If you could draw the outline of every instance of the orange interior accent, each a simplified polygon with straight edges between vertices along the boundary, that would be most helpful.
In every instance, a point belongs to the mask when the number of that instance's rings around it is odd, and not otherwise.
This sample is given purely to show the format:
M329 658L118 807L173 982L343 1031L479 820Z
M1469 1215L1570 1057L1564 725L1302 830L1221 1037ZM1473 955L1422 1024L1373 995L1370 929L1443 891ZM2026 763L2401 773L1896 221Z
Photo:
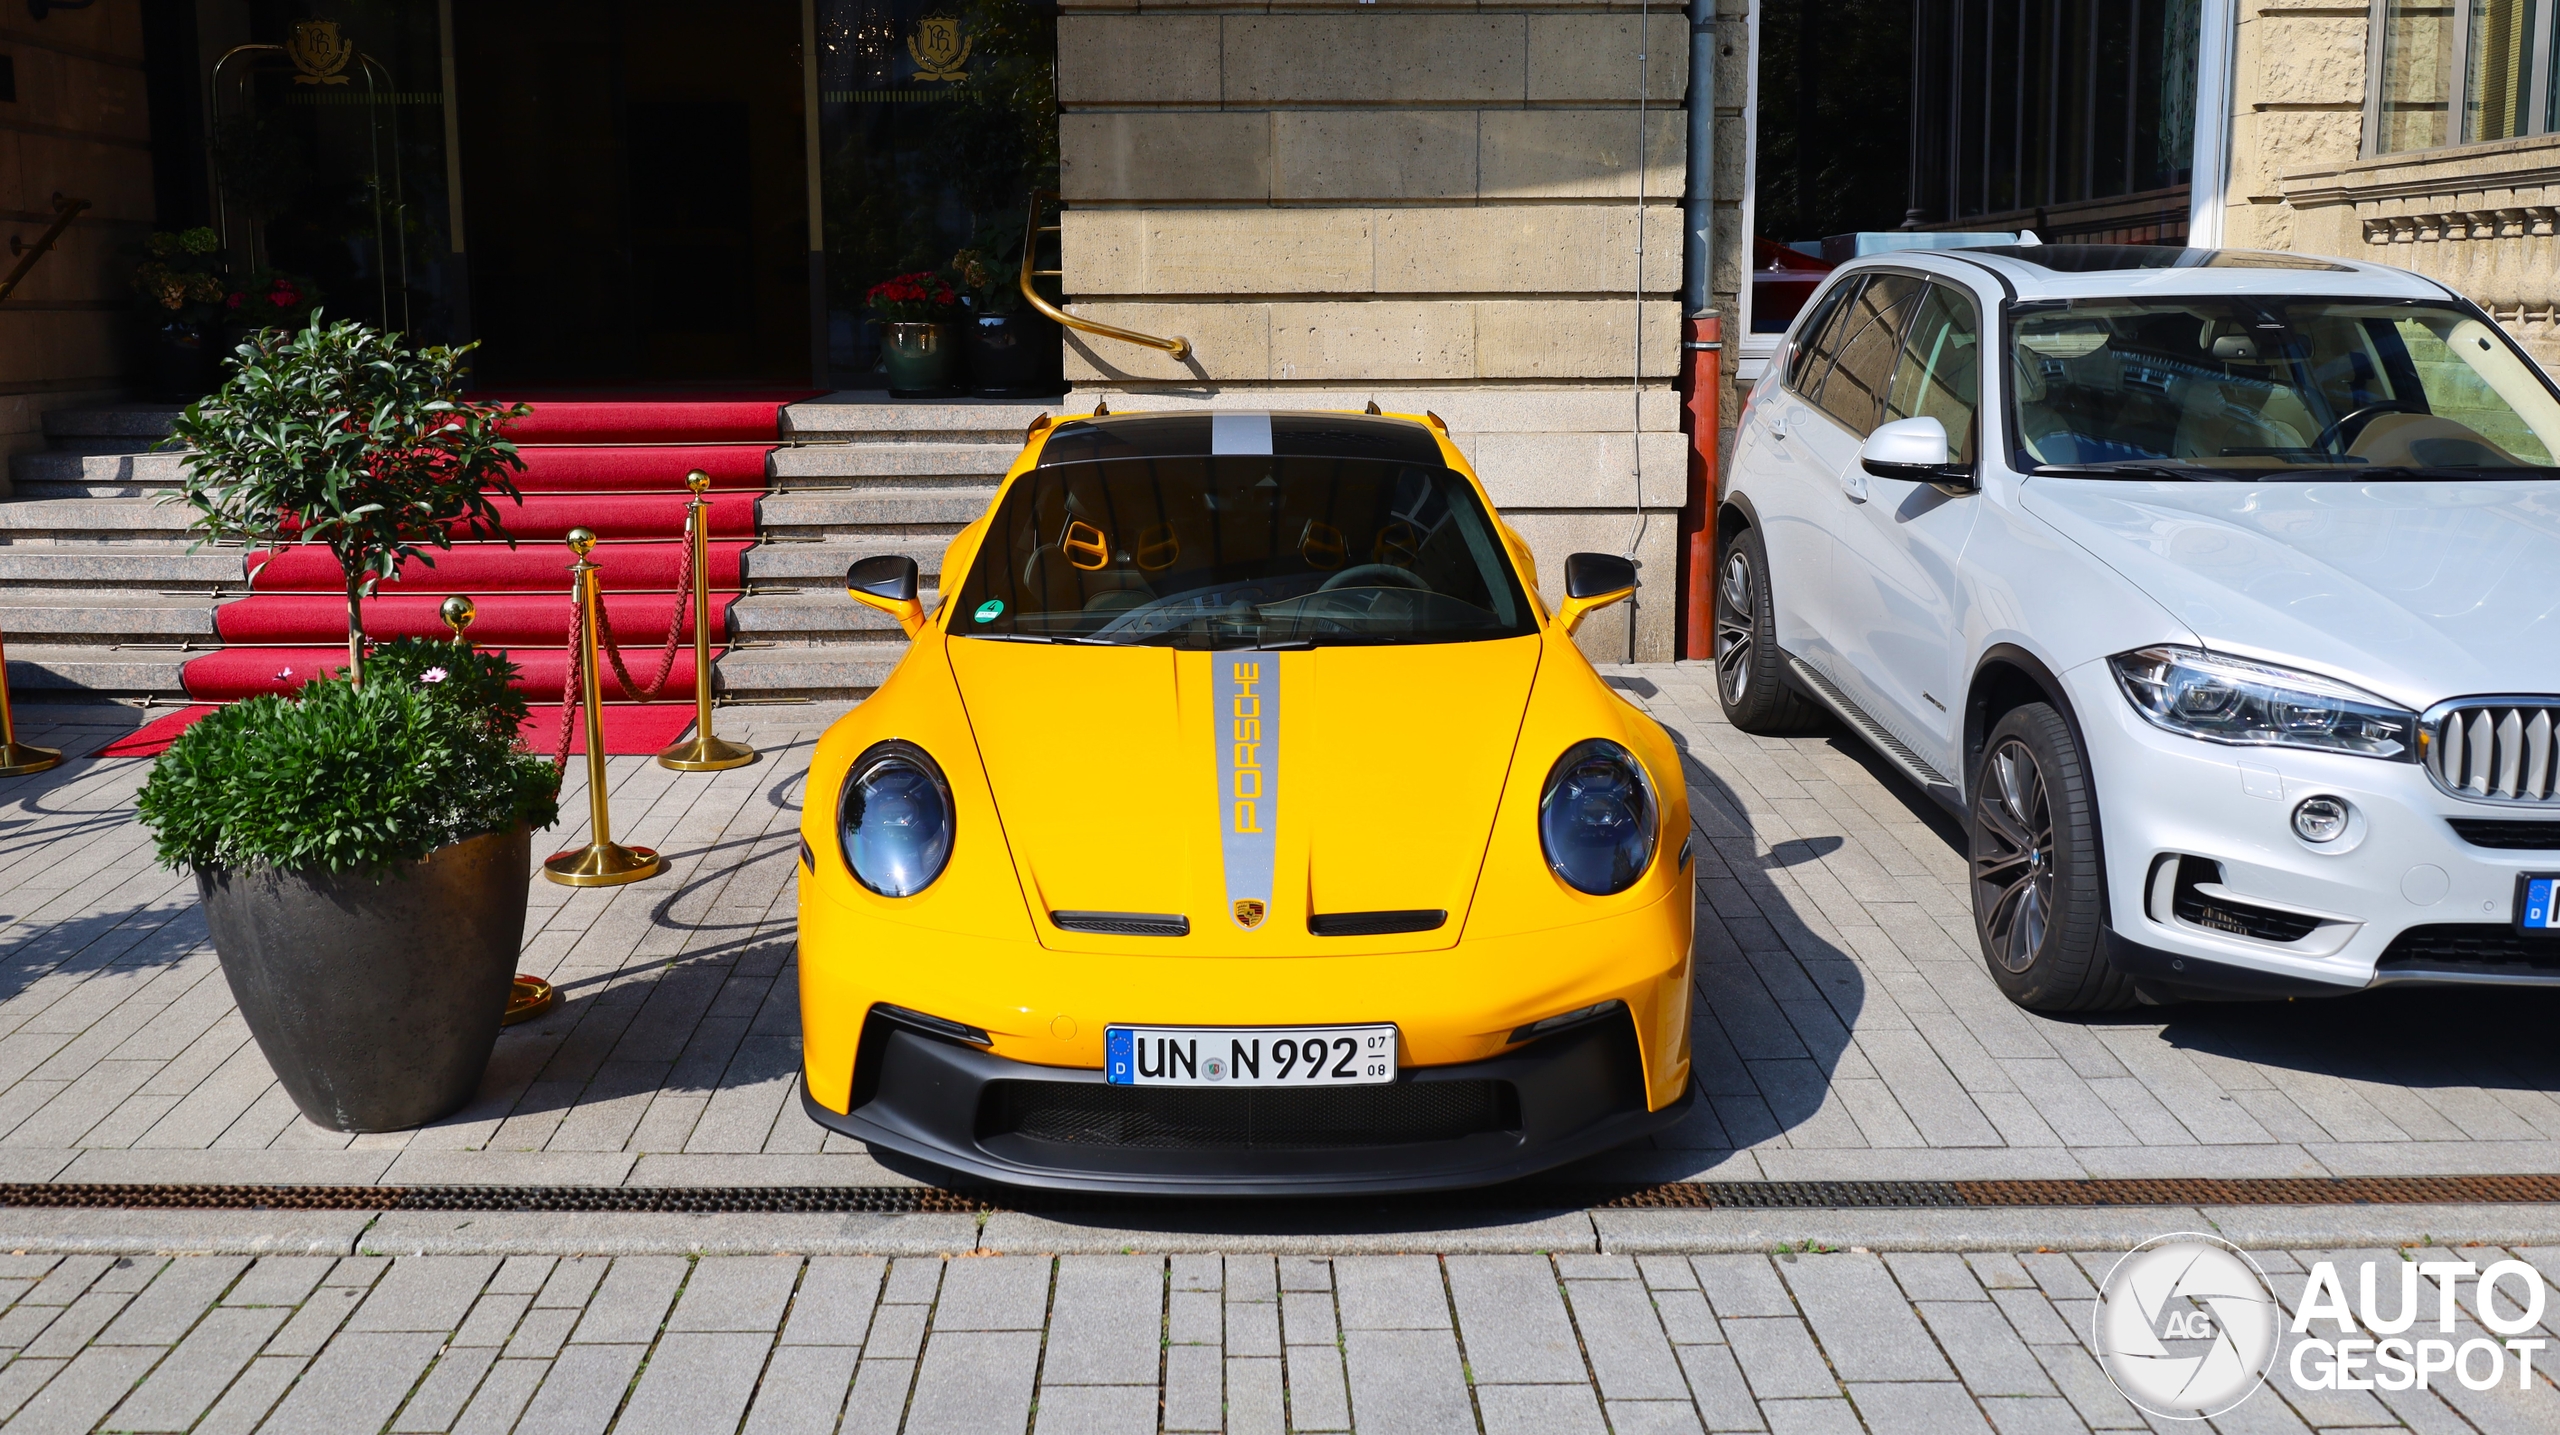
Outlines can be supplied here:
M1102 530L1081 520L1070 520L1059 545L1073 567L1082 571L1097 571L1109 565L1110 559L1107 537Z
M1298 547L1301 555L1311 566L1328 570L1341 568L1348 551L1347 537L1337 528L1317 520L1309 520Z
M1135 555L1137 564L1144 572L1159 572L1169 568L1178 560L1180 551L1179 537L1170 526L1158 525L1141 531Z

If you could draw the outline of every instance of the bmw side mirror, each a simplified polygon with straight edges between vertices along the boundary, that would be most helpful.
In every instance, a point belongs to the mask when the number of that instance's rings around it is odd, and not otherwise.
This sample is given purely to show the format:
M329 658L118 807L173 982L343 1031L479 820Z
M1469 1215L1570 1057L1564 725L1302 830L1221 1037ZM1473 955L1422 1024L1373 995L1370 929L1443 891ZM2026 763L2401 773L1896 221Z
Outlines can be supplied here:
M1978 486L1972 467L1952 464L1946 432L1937 418L1922 416L1888 422L1871 431L1860 450L1860 465L1867 473L1879 477L1969 491Z
M850 598L895 617L908 638L914 638L923 628L924 614L919 598L919 567L913 558L901 555L884 555L857 560L849 566L846 583Z
M1569 636L1591 612L1631 596L1638 585L1636 564L1620 555L1584 552L1571 554L1565 559L1565 600L1557 610L1556 621Z

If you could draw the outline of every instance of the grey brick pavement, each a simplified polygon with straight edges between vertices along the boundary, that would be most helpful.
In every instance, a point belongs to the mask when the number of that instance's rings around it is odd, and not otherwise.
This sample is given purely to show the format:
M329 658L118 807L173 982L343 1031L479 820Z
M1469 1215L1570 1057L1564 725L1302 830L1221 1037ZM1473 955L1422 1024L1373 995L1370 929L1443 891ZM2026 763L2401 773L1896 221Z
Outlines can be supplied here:
M1565 1175L1805 1179L2469 1173L2560 1169L2560 995L2409 991L2312 1003L2187 1006L2090 1019L2052 1019L2014 1011L1980 970L1952 824L1844 735L1760 740L1723 725L1702 670L1687 665L1610 669L1613 683L1669 726L1684 746L1699 833L1698 1112L1679 1129ZM536 881L523 966L561 984L561 1008L504 1035L478 1101L456 1116L414 1132L347 1137L300 1121L232 1009L187 879L157 867L129 808L145 759L78 760L53 773L0 783L0 1180L771 1183L911 1181L798 1113L792 857L806 755L835 708L788 706L725 711L723 729L764 749L765 762L712 776L672 774L639 757L612 761L616 832L670 853L672 876L615 890L575 891ZM34 705L21 710L27 738L89 753L137 720L131 710ZM572 770L564 812L583 814L582 768ZM574 822L545 835L546 847L583 840Z
M1275 1356L1268 1311L1279 1294L1270 1255L902 1258L888 1281L880 1259L784 1256L579 1262L528 1304L547 1264L434 1256L338 1261L318 1283L308 1259L14 1257L10 1313L33 1312L0 1355L0 1430L23 1431L628 1432L813 1435L817 1432L1283 1432L1617 1432L2042 1432L2155 1428L2114 1391L2084 1345L2091 1291L2118 1251L1971 1255L1800 1251L1772 1256L1349 1257L1290 1260L1287 1298L1328 1312L1290 1325L1327 1334ZM2560 1392L2542 1369L2479 1391L2439 1376L2426 1390L2309 1392L2278 1379L2208 1428L2230 1434L2394 1428L2499 1435L2560 1429ZM2522 1259L2547 1276L2560 1270L2560 1248L2254 1252L2288 1302L2313 1260ZM155 1316L118 1336L83 1331L47 1357L36 1346L95 1294L132 1295ZM554 1311L614 1337L501 1354L496 1343ZM337 1290L391 1314L392 1330L302 1317ZM2455 1339L2481 1334L2473 1287L2457 1292ZM2560 1299L2547 1289L2538 1337L2560 1337ZM318 1345L288 1341L279 1327L336 1326ZM2419 1286L2422 1310L2437 1309L2432 1280Z

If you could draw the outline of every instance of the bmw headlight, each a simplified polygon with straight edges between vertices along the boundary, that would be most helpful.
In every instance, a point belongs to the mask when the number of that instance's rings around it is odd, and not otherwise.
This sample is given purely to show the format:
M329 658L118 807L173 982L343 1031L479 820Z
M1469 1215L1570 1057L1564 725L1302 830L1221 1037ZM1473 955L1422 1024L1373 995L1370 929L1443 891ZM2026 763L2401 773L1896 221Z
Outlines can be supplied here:
M839 841L847 864L865 888L888 897L909 897L927 888L946 867L954 844L954 808L948 783L928 754L911 743L890 740L871 747L853 765L843 786L839 811Z
M2117 655L2109 660L2122 690L2137 709L2156 726L2191 737L2235 745L2299 747L2403 761L2414 759L2417 715L2362 690L2319 675L2185 647L2159 646Z
M1641 764L1623 747L1602 739L1588 739L1568 749L1550 771L1540 803L1539 826L1542 848L1551 869L1573 888L1591 895L1610 895L1626 890L1642 876L1653 858L1657 827L1654 799Z

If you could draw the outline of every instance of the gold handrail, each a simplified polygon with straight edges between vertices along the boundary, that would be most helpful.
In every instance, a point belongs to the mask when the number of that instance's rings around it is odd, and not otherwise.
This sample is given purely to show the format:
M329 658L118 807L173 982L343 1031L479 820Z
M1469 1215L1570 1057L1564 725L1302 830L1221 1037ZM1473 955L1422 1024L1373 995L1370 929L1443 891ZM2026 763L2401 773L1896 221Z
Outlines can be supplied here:
M1045 300L1035 289L1034 278L1062 276L1063 270L1042 270L1034 268L1038 235L1061 232L1062 225L1040 225L1045 200L1057 199L1055 192L1035 191L1030 195L1019 282L1022 294L1037 311L1065 327L1165 352L1178 362L1188 359L1191 349L1186 337L1163 338L1075 316Z
M90 200L69 198L56 191L53 197L57 217L33 246L27 246L14 235L11 240L11 249L22 256L4 280L0 280L0 301L5 301L39 259L54 246L60 236L78 214L92 206Z

